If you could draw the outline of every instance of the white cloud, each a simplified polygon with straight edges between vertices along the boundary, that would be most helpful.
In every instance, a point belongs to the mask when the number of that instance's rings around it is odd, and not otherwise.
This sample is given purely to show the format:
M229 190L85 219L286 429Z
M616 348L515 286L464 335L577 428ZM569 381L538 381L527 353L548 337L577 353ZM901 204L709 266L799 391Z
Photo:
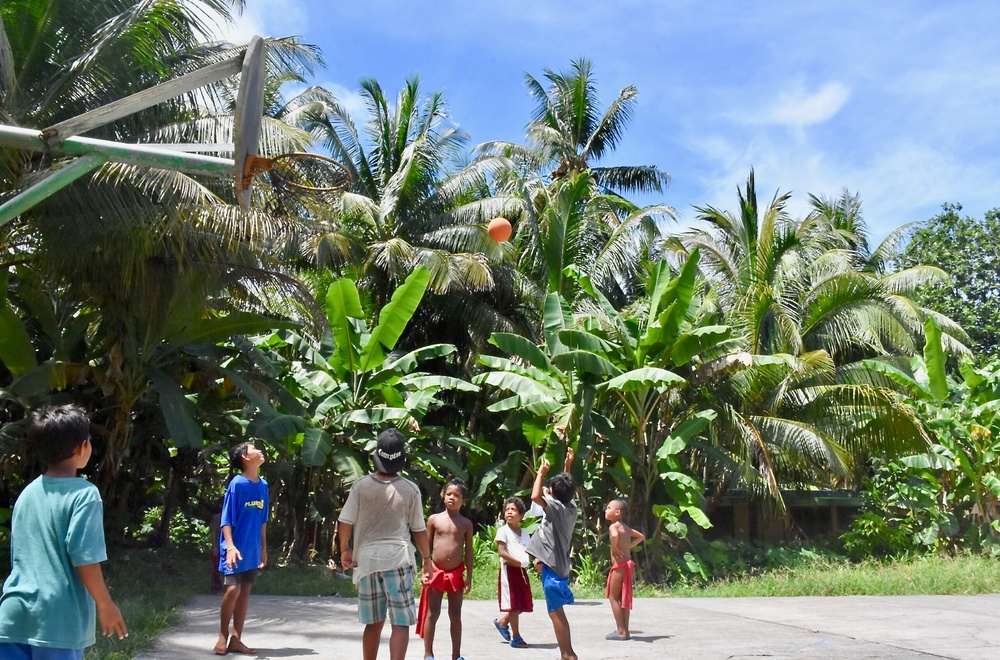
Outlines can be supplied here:
M305 0L248 0L242 14L234 17L234 23L222 27L221 33L222 38L233 43L246 43L254 35L278 37L304 35L310 27L310 22L304 10Z
M837 82L828 82L816 91L811 93L801 90L780 95L778 103L767 112L764 118L764 122L797 127L804 127L823 123L834 117L847 103L851 95L851 90L844 84Z
M358 90L349 88L342 84L332 81L318 82L317 84L332 93L343 106L347 109L355 123L356 127L361 130L364 123L368 121L369 117L368 109L364 98Z

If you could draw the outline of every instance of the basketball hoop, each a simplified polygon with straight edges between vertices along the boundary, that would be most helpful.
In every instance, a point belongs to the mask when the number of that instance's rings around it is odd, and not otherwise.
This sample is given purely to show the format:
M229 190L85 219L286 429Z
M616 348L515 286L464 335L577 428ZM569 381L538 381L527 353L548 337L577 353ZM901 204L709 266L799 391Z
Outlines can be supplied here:
M273 188L280 190L295 190L313 193L331 193L343 191L350 185L352 178L346 167L332 158L310 153L289 153L270 158L248 155L246 159L241 184L242 189L249 190L254 179L267 172Z

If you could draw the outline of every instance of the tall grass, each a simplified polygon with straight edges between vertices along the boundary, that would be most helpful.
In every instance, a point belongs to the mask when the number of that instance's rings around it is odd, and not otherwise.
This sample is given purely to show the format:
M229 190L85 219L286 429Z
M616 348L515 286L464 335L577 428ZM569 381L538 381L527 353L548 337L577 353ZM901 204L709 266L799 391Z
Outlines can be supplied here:
M641 589L641 596L664 595L683 597L733 597L874 595L879 596L918 595L971 595L1000 592L1000 562L986 556L964 555L953 557L929 555L909 559L892 561L866 560L856 564L845 561L822 559L812 564L775 570L750 577L730 579L705 585L687 584L675 586L664 594Z

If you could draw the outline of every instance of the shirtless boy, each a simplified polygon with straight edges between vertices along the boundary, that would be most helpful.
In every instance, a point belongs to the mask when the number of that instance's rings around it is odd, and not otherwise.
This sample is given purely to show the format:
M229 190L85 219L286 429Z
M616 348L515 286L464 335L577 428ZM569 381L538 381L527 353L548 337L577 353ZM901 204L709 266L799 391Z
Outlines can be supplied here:
M472 522L459 513L468 495L468 489L463 480L455 478L446 483L443 496L446 511L429 516L427 523L433 568L431 579L425 581L420 600L417 628L417 634L424 638L424 657L433 660L433 644L436 625L440 613L443 594L448 593L448 611L450 622L453 660L460 660L462 632L461 611L464 594L471 592L473 575Z
M623 520L627 503L620 499L615 499L608 503L604 517L610 522L609 533L612 567L609 573L606 589L606 595L610 602L616 625L616 630L606 635L606 639L616 641L630 640L629 624L630 612L632 608L632 586L635 563L631 560L631 549L644 541L644 535L628 526Z

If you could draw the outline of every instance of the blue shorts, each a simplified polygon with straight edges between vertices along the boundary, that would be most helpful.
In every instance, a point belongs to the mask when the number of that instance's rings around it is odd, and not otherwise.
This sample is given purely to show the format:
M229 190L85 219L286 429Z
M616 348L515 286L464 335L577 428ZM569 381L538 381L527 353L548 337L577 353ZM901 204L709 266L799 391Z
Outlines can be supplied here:
M84 649L71 649L35 646L16 643L0 642L0 660L83 660L84 654Z
M398 626L413 626L417 620L417 612L413 592L413 568L410 564L395 569L373 573L362 577L358 583L358 611L360 622L366 625L386 621L387 608L390 624Z
M569 577L564 578L560 576L545 564L542 565L542 587L546 602L548 612L551 613L567 605L574 603L574 596L569 587Z

